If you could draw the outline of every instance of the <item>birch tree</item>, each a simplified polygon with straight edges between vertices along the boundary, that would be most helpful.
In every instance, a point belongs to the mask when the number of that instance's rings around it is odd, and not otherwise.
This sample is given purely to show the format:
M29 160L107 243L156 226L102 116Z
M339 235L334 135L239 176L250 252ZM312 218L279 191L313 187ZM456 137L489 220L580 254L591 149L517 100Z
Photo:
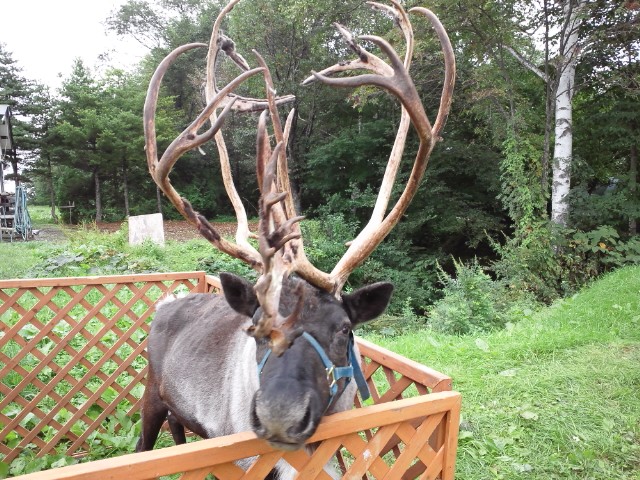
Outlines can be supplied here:
M560 46L557 65L558 73L558 79L555 94L555 144L553 157L552 170L551 221L562 226L567 226L569 214L568 194L570 189L572 159L573 155L573 136L572 101L575 90L575 79L576 67L580 57L579 27L586 0L566 0L563 7L564 17L563 26L560 37Z
M580 34L586 8L587 0L564 0L561 5L561 15L556 22L552 17L554 9L549 8L547 0L543 0L543 5L545 33L544 38L545 52L544 71L512 47L505 48L526 67L533 72L547 84L547 91L553 103L554 133L555 140L552 160L551 205L551 221L559 225L566 226L568 221L569 213L568 195L571 183L571 169L573 154L573 133L572 102L576 87L576 67L585 49L584 40ZM551 58L550 45L558 44L556 54ZM554 36L551 30L554 26L558 31Z

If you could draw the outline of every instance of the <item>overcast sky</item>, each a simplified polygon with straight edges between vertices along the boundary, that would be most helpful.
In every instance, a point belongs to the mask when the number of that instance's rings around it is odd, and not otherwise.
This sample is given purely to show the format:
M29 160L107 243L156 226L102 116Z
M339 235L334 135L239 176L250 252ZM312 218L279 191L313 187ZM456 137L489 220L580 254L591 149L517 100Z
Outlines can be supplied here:
M61 85L60 73L65 77L69 76L74 59L80 56L91 69L98 64L98 56L107 52L112 60L109 64L121 67L127 67L135 63L146 51L133 40L125 40L111 33L107 35L103 23L110 13L127 0L0 0L0 41L12 55L22 69L25 77L36 80L55 88Z

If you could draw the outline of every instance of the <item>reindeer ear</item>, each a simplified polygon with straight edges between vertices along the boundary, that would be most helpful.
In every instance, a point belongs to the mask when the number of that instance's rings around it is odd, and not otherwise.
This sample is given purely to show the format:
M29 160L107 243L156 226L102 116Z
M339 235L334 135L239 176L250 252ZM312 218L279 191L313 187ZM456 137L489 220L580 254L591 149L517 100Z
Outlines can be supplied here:
M379 282L377 283L363 287L350 294L343 295L343 304L349 316L351 321L354 325L369 321L377 317L384 312L390 300L393 289L393 284L386 282Z
M241 314L252 318L259 305L254 290L253 285L249 282L241 277L230 273L221 273L220 278L225 298L232 309Z

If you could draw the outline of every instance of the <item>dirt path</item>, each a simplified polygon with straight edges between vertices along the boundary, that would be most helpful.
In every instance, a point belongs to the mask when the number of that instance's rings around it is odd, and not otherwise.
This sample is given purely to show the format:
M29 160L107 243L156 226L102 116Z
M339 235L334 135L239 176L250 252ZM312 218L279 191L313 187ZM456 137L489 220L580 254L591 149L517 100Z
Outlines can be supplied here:
M186 221L166 220L164 223L164 234L166 240L182 241L197 238L202 238L195 228ZM38 232L34 237L34 241L39 241L62 242L68 239L68 235L72 234L73 230L82 227L68 226L63 227L53 224L46 224L35 227L34 231ZM116 233L122 226L122 222L102 222L95 225L99 231L106 233ZM213 223L214 227L224 236L234 236L236 225L233 223ZM257 224L250 224L250 228L253 232L257 230Z

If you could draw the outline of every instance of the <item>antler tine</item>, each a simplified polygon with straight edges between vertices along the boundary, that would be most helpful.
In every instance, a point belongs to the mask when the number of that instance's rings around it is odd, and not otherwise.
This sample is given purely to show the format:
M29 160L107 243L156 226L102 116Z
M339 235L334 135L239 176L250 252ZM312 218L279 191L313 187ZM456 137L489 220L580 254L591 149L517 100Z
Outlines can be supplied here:
M438 36L443 51L445 67L445 77L438 114L432 130L435 137L439 139L441 131L446 123L450 109L452 101L455 82L455 57L452 45L444 27L436 15L431 10L421 7L415 7L409 10L426 16L431 23Z
M300 233L293 228L303 217L299 216L287 219L282 203L287 193L278 191L278 159L284 144L278 143L272 153L270 159L264 169L262 184L262 194L260 202L260 223L259 250L263 260L264 271L254 288L263 312L259 321L248 329L248 333L253 336L259 338L269 337L272 351L280 356L301 332L295 325L295 320L301 307L297 306L288 318L283 320L279 314L280 295L284 278L289 274L290 264L281 252L290 241L300 237ZM259 133L258 144L262 143L261 138L265 133ZM259 163L265 158L258 158Z
M224 51L242 71L249 68L247 61L236 51L234 42L221 32L221 24L226 16L240 0L232 0L221 10L214 23L209 45L209 50L207 58L207 71L206 94L207 102L219 91L216 83L215 70L218 56L220 51ZM246 211L233 182L228 152L224 138L220 131L215 136L220 162L224 186L233 207L238 223L236 231L236 242L244 248L255 251L248 239L256 236L250 232ZM231 93L221 102L220 106L230 103L234 104L233 109L240 112L255 111L260 111L268 108L268 102L263 99L258 99L240 96ZM293 94L276 99L277 104L284 104L295 99ZM215 123L217 116L214 110L211 115L211 121Z
M201 145L212 138L219 130L225 117L233 106L233 102L228 103L220 116L211 122L211 127L203 134L196 133L209 118L211 114L231 91L248 78L263 70L258 68L245 72L238 76L210 100L202 112L170 145L158 161L155 127L155 114L160 86L164 75L179 55L194 48L207 46L203 44L190 44L178 48L171 52L158 66L150 82L144 109L144 123L146 150L148 166L153 179L180 213L191 223L197 227L201 234L222 251L244 261L254 268L261 268L261 260L255 249L249 249L225 240L219 234L203 216L193 210L189 202L178 194L169 181L169 173L177 161L185 152Z
M266 123L267 111L265 110L260 115L257 130L256 163L256 170L257 182L262 195L264 182L263 184L264 171L272 152L266 128Z
M255 337L269 337L272 351L279 355L283 353L301 332L295 325L301 306L300 300L293 313L286 319L281 318L278 311L282 283L292 270L293 262L297 248L292 247L292 243L301 240L299 223L304 217L295 215L287 171L286 145L294 113L290 112L283 130L278 113L272 79L268 68L263 58L254 51L260 66L262 66L274 134L277 143L275 149L271 151L266 126L266 111L261 114L258 124L257 147L257 174L261 191L259 251L263 259L264 268L263 274L254 287L256 294L263 309L263 316L248 332Z
M445 52L445 84L441 100L441 106L436 126L432 127L425 112L414 84L407 72L413 47L413 38L411 26L404 10L398 2L392 0L394 9L374 2L369 3L376 9L391 13L404 32L408 44L405 62L402 62L393 48L384 39L374 36L362 36L358 38L375 43L388 58L390 65L381 68L382 60L356 45L351 34L342 33L351 47L358 55L360 59L346 64L330 67L319 73L311 72L314 78L327 84L339 87L357 87L365 85L373 85L383 88L398 98L404 107L399 130L372 217L367 225L353 241L345 254L329 275L335 287L335 294L339 293L348 276L358 265L364 261L397 223L415 194L426 168L428 160L436 139L443 127L450 104L455 72L455 61L445 30L435 16L427 9L413 9L429 18L439 35L442 47ZM418 134L420 143L411 174L403 192L390 212L384 217L404 146L408 125L407 119L411 120ZM326 75L351 70L364 69L374 72L353 77L330 78ZM308 78L304 83L309 83L312 78Z

